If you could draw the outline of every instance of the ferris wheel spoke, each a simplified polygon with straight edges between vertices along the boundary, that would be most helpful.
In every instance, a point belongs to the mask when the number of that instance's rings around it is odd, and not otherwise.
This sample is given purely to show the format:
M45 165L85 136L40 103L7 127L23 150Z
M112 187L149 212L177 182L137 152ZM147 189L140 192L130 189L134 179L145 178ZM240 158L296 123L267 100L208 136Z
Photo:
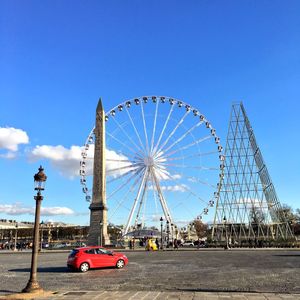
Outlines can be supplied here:
M129 178L122 184L110 194L107 198L108 199L109 199L115 194L119 191L123 189L124 187L128 185L128 184L131 180L132 179L138 175L144 168L141 168L139 169Z
M142 191L143 186L147 176L147 172L145 170L144 172L138 191L137 196L135 197L133 205L128 218L125 228L125 234L127 234L129 229L129 227L131 223L134 212L136 208L137 203L140 197L140 195Z
M142 100L141 105L141 109L142 115L143 125L145 138L146 144L146 153L149 154L149 147L148 136L146 128L146 122L145 118L143 105L144 105Z
M140 199L139 205L136 216L134 224L135 228L136 227L139 217L143 202L144 202L145 195L147 190L148 179L149 175L149 171L147 169L146 173L147 172L146 180L145 181L143 190L142 195Z
M165 122L163 128L161 132L158 140L152 153L153 157L155 155L153 154L157 152L157 149L161 141L163 135L168 124L173 111L175 106L173 105L172 105L169 112Z
M175 150L167 154L163 154L163 155L161 154L157 156L158 158L163 156L165 158L169 157L174 154L180 151L185 150L193 146L203 142L207 140L213 138L211 137L213 136L209 135L205 137L204 137L193 142L189 144Z
M130 174L137 171L137 169L134 169L130 170L119 176L114 177L106 182L108 183L108 184L118 180L125 177Z
M134 154L134 158L137 154L137 156L140 156L138 152L130 147L126 144L121 141L113 135L108 132L106 132L108 136L109 136L123 146L129 150ZM131 156L132 158L132 155Z
M114 211L112 211L111 216L112 217L113 217L118 209L122 206L124 207L123 204L127 199L128 201L128 195L133 192L133 191L137 184L139 182L143 175L143 173L141 172L134 181L122 199L122 201L117 200L117 205ZM130 211L130 209L126 207L127 210Z
M191 217L191 219L195 219L195 214L187 207L185 203L181 201L181 202L178 203L178 206L182 206L188 213ZM188 199L189 198L185 199L188 200Z
M126 111L131 123L136 135L138 139L142 149L143 149L143 150L144 155L146 152L145 148L143 144L140 136L134 123L128 109L126 107Z
M202 124L204 123L202 121L197 123L187 131L179 138L164 150L162 149L165 153L176 145L180 142L187 136L195 129Z
M191 176L187 177L186 177L189 181L194 182L200 183L200 184L211 187L211 188L216 189L217 187L216 185L210 184L210 183L206 181L200 180L199 179L195 177L189 177Z
M164 148L175 133L180 126L184 121L184 120L190 112L189 110L188 110L179 121L176 125L171 133L169 134L167 138L164 142L156 152L157 153L162 153L163 148Z
M192 166L181 164L174 164L162 163L159 165L164 166L180 168L196 169L205 170L219 170L219 168L214 167L198 166Z
M135 149L139 149L140 152L143 152L143 149L134 142L132 138L124 129L116 119L117 118L113 118L114 121L117 125L120 130L124 133L127 138L132 144L133 145L137 148Z
M106 161L115 162L121 162L132 163L136 163L139 161L133 161L135 160L132 161L128 160L114 159L106 159Z
M183 160L196 157L201 157L205 156L212 155L219 153L218 151L209 151L211 152L199 153L198 153L191 155L176 157L172 157L164 159L164 161L170 161L179 160ZM159 159L158 160L159 162Z
M152 135L151 143L150 154L152 154L153 149L154 145L154 141L156 129L156 125L158 112L158 107L159 101L156 102L156 106L154 120Z
M127 169L136 169L142 166L142 164L141 164L135 163L137 164L133 164L126 166L120 167L112 169L108 169L106 172L107 174L122 170Z
M207 205L208 203L208 201L206 201L193 192L187 185L183 184L180 183L176 178L172 177L171 177L169 173L162 169L159 170L162 172L173 181L175 181L180 187L194 196L194 197Z

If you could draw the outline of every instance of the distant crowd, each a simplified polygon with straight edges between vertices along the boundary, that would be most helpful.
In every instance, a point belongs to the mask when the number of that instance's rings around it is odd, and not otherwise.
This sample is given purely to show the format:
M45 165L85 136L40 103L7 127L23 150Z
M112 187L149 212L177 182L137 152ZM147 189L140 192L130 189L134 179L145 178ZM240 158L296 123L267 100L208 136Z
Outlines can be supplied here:
M23 250L32 248L32 242L17 242L16 245L16 250L21 251ZM7 241L3 243L0 243L0 250L14 250L15 248L15 243L13 242L9 242Z

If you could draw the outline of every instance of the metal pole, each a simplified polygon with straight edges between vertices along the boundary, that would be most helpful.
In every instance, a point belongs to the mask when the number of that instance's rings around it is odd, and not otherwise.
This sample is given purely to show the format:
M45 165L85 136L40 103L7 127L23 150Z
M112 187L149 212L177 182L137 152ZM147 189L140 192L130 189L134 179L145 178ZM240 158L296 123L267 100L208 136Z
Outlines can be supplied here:
M174 229L174 225L172 222L171 227L171 236L172 246L174 246L174 238L173 233Z
M163 250L163 222L161 219L161 250Z
M14 250L15 251L17 251L17 233L18 227L16 224L15 237Z
M41 236L40 247L40 251L42 251L42 250L43 246L42 248L43 242L43 228L41 223Z
M169 221L167 220L166 224L167 222L167 248L169 248L169 235L170 231L169 226Z
M27 286L21 291L29 293L33 292L41 291L43 290L39 285L37 281L37 259L38 255L39 235L39 227L40 213L41 201L43 200L43 196L41 196L41 192L39 191L38 191L36 196L34 197L36 201L35 221L34 226L34 236L32 252L31 267L30 278L27 284Z

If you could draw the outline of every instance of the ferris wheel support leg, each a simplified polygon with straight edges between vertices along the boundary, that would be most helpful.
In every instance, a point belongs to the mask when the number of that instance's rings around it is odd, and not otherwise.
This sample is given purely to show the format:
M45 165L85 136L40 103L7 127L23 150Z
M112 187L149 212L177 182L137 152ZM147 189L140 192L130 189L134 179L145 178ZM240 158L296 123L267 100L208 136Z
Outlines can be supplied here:
M171 224L173 223L172 219L171 214L168 208L162 192L156 176L154 171L152 170L151 169L152 173L153 181L154 181L159 197L160 202L166 219Z
M134 203L130 212L126 225L124 233L126 235L128 233L129 227L131 223L134 212L136 208L137 204L138 201L143 187L147 176L147 172L145 170L145 172L142 179L141 183L138 190L138 193L134 201Z
M145 197L145 196L147 189L147 180L149 176L149 172L147 169L147 174L146 179L144 185L143 194L142 194L138 209L136 217L134 224L135 227L137 224L137 222L139 218L140 213Z

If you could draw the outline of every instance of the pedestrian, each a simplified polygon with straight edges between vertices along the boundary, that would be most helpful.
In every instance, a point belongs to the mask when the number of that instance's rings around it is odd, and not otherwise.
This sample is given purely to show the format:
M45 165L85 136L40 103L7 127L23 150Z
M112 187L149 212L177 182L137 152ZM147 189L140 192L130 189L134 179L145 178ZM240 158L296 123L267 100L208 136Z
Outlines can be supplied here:
M200 239L198 237L198 242L197 247L198 251L200 248Z
M160 249L159 246L160 246L159 243L158 238L156 238L155 243L157 247L158 251Z
M178 250L178 240L176 239L174 239L174 249L177 250Z

